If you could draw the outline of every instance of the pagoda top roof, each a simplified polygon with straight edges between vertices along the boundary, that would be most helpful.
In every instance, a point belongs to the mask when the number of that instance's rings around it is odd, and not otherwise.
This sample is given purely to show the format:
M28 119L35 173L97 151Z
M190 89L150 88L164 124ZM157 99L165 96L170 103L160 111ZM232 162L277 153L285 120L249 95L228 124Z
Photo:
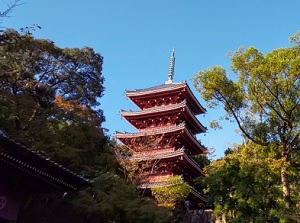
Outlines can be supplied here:
M186 81L182 81L184 82L174 83L167 83L156 86L151 87L142 89L128 90L125 91L126 96L132 100L137 106L141 108L135 99L140 97L144 97L146 98L156 96L159 94L171 94L174 92L185 92L186 99L188 103L192 105L192 110L197 114L205 113L207 111L206 110L200 103L191 90L189 86Z
M160 85L142 89L128 90L125 91L126 96L132 100L140 109L144 109L145 107L143 104L143 102L141 103L140 99L152 98L159 97L159 94L167 95L171 95L175 93L183 93L183 98L180 99L187 99L189 105L190 103L192 111L195 115L203 113L207 112L206 111L206 110L199 102L195 96L186 82L186 81L175 83L173 81L174 77L175 57L175 48L173 47L171 55L169 68L168 79L165 83Z
M174 83L173 82L171 83L163 84L151 87L140 89L130 90L126 90L126 94L137 93L142 92L146 92L159 90L163 90L173 88L184 87L186 85L186 81L182 81L184 82Z
M0 130L0 179L5 180L6 184L11 187L16 189L21 192L26 193L48 193L62 191L76 191L83 187L91 186L91 182L82 176L77 174L53 161L19 144L8 137ZM20 189L20 185L22 185Z

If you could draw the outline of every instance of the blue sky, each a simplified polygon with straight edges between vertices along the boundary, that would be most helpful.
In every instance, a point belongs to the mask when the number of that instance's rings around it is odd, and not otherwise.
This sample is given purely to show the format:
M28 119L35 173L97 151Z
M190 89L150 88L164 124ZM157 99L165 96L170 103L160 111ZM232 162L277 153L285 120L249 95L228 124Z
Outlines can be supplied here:
M236 50L241 46L247 47L254 46L265 53L277 48L289 46L289 39L300 27L300 0L275 0L271 1L253 0L212 0L208 1L200 0L103 0L54 0L50 1L32 0L24 0L22 5L18 7L11 13L11 17L2 21L2 26L11 27L17 30L23 27L39 24L42 28L33 34L38 38L52 39L59 47L77 47L90 46L104 57L103 74L105 78L105 95L100 101L106 117L106 121L103 126L109 129L109 133L112 137L116 130L134 132L134 128L120 117L119 110L138 110L124 95L125 90L149 87L164 83L167 79L169 63L172 47L176 48L175 82L187 81L201 103L206 107L205 103L192 85L191 78L199 71L215 65L222 65L234 79L234 75L230 70L230 61L226 55ZM221 157L225 149L235 142L240 142L240 138L234 131L236 125L223 122L223 130L214 130L208 129L208 133L197 136L207 147L216 149L215 156ZM222 109L208 110L207 114L197 117L205 126L209 126L209 121L216 119L222 114ZM1 12L10 1L1 0L0 6Z

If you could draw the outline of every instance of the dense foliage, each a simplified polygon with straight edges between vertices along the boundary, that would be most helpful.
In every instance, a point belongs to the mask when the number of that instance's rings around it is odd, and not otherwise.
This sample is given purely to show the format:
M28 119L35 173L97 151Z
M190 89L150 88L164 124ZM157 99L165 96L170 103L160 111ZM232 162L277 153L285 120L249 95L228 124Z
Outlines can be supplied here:
M75 222L169 222L170 214L166 209L157 207L152 200L141 197L133 186L125 181L116 171L118 166L108 140L101 126L104 118L99 101L104 92L102 69L103 57L87 46L81 49L73 48L59 48L52 41L41 39L35 39L30 32L19 33L14 30L7 30L0 35L0 127L9 136L18 142L63 165L93 181L93 186L78 193L35 196L25 200L20 216L19 222L67 222L71 219Z
M103 147L103 143L106 139L99 128L104 119L101 109L96 109L99 104L96 99L101 97L103 92L102 61L101 55L94 52L91 48L75 49L61 49L48 40L35 39L29 34L21 35L13 30L8 30L0 35L0 51L0 91L1 95L0 102L0 126L17 141L38 151L46 156L50 156L76 170L89 171L88 166L95 162L94 158Z
M276 197L276 201L283 200L284 204L281 208L287 213L298 208L299 201L299 197L294 195L298 193L299 189L295 182L298 182L299 174L300 112L299 106L300 102L300 75L299 71L300 63L300 56L299 33L290 39L295 45L288 48L277 49L265 55L253 47L246 49L242 48L232 54L232 69L237 76L235 81L228 78L226 71L222 67L216 66L198 73L193 80L195 86L202 96L208 103L209 107L214 108L222 104L226 112L225 119L234 120L238 125L246 142L251 141L265 149L272 148L272 159L278 166L279 170L274 172L275 176L280 178L281 190L282 197ZM264 184L265 176L248 183L254 186ZM240 170L239 164L229 166L234 175L227 175L234 177ZM270 157L259 157L258 161L264 162L264 159ZM220 127L217 123L213 122L211 127ZM240 158L230 162L241 162ZM262 172L261 168L252 171ZM254 208L257 212L252 214L258 214L259 210ZM250 193L248 196L257 196ZM222 161L225 162L230 155ZM234 184L238 184L239 181L235 181ZM261 205L265 204L261 199Z
M191 186L188 183L184 182L181 176L172 176L174 177L170 177L164 182L164 186L155 188L152 188L152 193L154 196L157 202L163 206L171 208L174 208L176 204L177 204L185 200L189 194L191 190Z
M207 175L204 181L207 186L207 191L215 206L215 212L217 216L225 213L227 222L288 222L289 218L292 222L296 222L299 218L299 212L297 209L286 211L284 203L281 195L280 178L280 171L283 161L276 158L276 147L271 146L265 147L251 143L245 145L230 149L225 157L213 162L205 168ZM296 175L291 182L291 187L298 189L298 183ZM299 196L296 190L292 195L295 200L299 200ZM289 167L290 174L295 174L293 168Z
M156 148L163 139L163 135L143 135L145 136L133 138L128 141L128 146L122 145L115 145L114 150L117 160L120 165L120 169L123 173L125 178L138 187L143 181L145 183L148 176L152 174L155 169L159 167L158 162L159 164L160 160L156 158L148 152ZM133 158L134 152L142 153L148 156L148 159L141 160L137 160Z

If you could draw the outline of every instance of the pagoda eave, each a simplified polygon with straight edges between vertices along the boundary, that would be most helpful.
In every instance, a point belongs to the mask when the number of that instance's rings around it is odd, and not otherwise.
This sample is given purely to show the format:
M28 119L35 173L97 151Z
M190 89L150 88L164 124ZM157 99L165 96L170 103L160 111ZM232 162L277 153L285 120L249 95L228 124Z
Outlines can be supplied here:
M165 93L176 92L180 92L184 87L185 89L186 83L185 82L181 83L164 84L148 88L132 90L132 91L127 90L125 93L127 97L132 98L132 97L143 96L147 96L152 94Z
M205 174L199 165L194 161L192 157L185 152L184 148L171 152L163 153L151 154L137 155L132 157L131 159L137 161L156 160L176 160L180 163L184 165L184 166L192 171L194 176L197 177L200 175L205 176Z
M191 193L190 191L189 198L191 198L194 202L195 203L199 203L203 202L207 203L209 200L208 196L206 196L200 193L196 190L193 188L191 188Z
M185 126L185 124L180 124L180 125L167 128L156 129L156 130L146 132L128 133L116 133L115 136L120 141L127 146L131 146L127 139L132 139L140 137L146 137L152 135L164 135L164 138L165 137L169 135L179 135L177 136L183 139L183 143L187 145L187 147L191 148L191 152L193 155L201 153L205 153L206 149L190 132Z
M186 97L190 99L187 100L191 102L189 103L193 105L193 109L192 109L196 115L200 114L204 114L206 113L206 109L202 106L198 100L192 92L189 86L186 83L186 89L185 87L186 91L185 90L186 94Z
M116 153L117 158L121 165L125 162L129 162L136 165L136 172L138 175L138 182L142 182L139 188L144 188L150 196L151 194L151 188L164 187L166 188L180 185L184 182L188 185L194 185L194 180L198 177L205 177L201 164L197 162L199 157L206 154L207 150L196 137L197 134L206 132L207 130L195 116L206 113L206 110L201 104L191 90L186 81L178 83L174 82L175 49L173 47L170 63L168 77L167 81L160 85L147 88L134 90L125 92L126 97L130 99L138 108L139 111L128 111L122 110L120 113L122 118L129 122L137 131L136 133L120 132L116 132L115 138L128 149L122 155L118 150ZM191 190L187 198L191 201L193 207L198 207L199 203L205 204L209 200L190 186ZM176 184L168 179L175 176L180 176L183 182Z
M191 105L193 112L196 115L206 113L206 110L200 103L194 95L189 87L186 82L182 82L184 83L177 83L165 84L149 88L144 89L140 89L132 91L126 91L125 93L128 98L141 109L145 108L144 107L140 102L141 99L147 100L146 99L154 98L165 97L169 95L180 94L182 94L182 97L187 99L189 105L190 104Z
M187 106L185 101L176 105L168 106L163 106L156 108L156 107L139 111L121 111L121 116L124 118L132 125L136 128L142 131L151 123L156 123L156 125L164 124L165 126L171 119L174 123L176 120L186 120L187 124L190 128L193 134L203 133L207 130L192 113L190 109ZM177 124L173 123L171 124Z

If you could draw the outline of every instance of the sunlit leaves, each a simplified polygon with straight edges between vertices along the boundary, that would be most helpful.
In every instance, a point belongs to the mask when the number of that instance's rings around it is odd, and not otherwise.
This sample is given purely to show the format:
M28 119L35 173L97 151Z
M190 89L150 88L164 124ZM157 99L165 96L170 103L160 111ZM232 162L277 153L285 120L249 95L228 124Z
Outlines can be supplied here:
M233 109L239 109L243 104L243 96L240 87L232 81L227 78L226 73L224 69L218 66L204 71L200 71L198 75L193 78L194 84L197 90L199 91L205 101L206 100L208 102L208 106L212 108L216 107L220 105L219 103L223 104L228 112Z
M155 188L152 188L152 193L159 204L165 207L172 208L178 203L186 198L190 192L191 188L188 184L184 182L181 176L172 176L174 177L170 177L164 182L164 186Z
M77 100L82 104L93 106L98 105L97 98L101 97L104 89L102 85L104 80L101 74L102 70L102 65L103 59L101 55L96 53L90 48L86 47L82 49L62 49L58 47L52 42L48 40L39 39L35 39L29 34L21 35L13 30L8 30L0 36L1 42L0 54L1 58L0 64L1 70L0 78L5 78L5 82L1 82L1 86L11 91L16 94L26 91L30 91L30 93L39 96L39 91L51 90L52 98L56 95L60 95L66 100Z
M295 35L290 37L290 41L291 43L299 46L300 44L300 31L297 31Z
M264 55L257 49L253 47L238 49L231 57L231 69L238 77L233 80L229 79L225 71L222 67L216 66L198 73L193 80L197 90L207 102L209 107L215 108L216 106L223 105L227 118L233 119L237 124L242 134L246 139L263 146L275 145L278 155L277 159L284 161L281 166L281 179L283 190L288 192L283 193L286 207L290 208L292 204L288 178L290 173L286 170L286 166L292 165L295 160L290 158L299 150L300 137L300 102L299 98L300 86L300 77L299 73L300 63L299 32L290 40L297 45L289 48L282 48L274 50Z
M222 127L218 121L217 121L214 120L210 122L210 128L215 129L222 129Z
M241 147L231 150L231 153L221 159L211 163L205 170L207 175L204 180L208 186L208 193L213 200L216 206L216 214L226 213L228 222L266 222L272 219L278 219L280 216L275 216L271 213L278 211L282 203L280 187L280 171L281 163L275 159L276 156L270 148L265 148L251 143L246 146Z

